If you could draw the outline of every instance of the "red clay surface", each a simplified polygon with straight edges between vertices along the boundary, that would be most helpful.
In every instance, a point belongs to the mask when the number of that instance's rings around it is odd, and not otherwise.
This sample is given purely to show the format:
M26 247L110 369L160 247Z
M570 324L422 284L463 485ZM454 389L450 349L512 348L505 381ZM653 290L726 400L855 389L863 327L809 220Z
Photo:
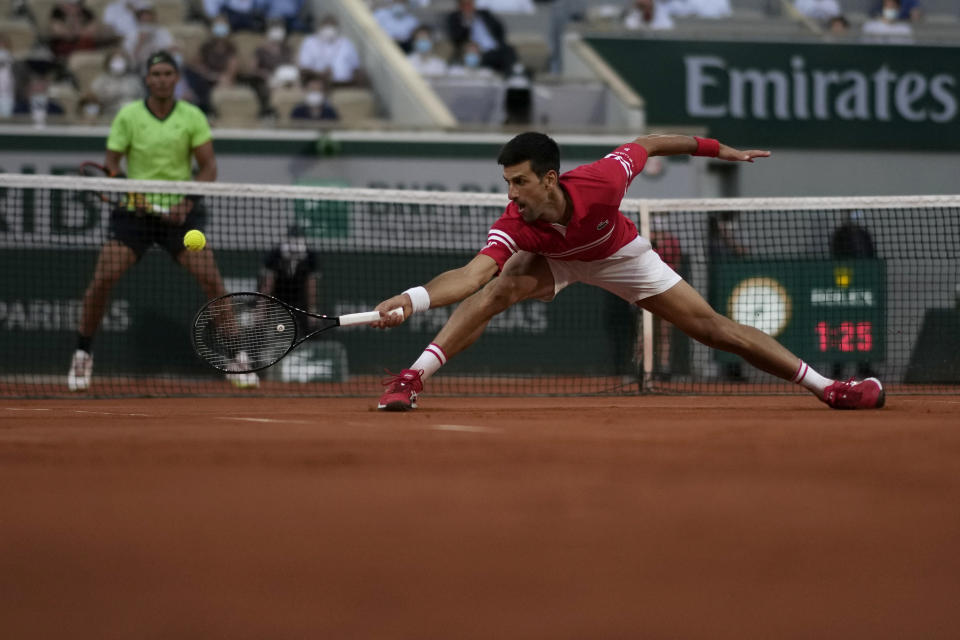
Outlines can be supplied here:
M955 638L960 624L960 398L939 396L889 397L887 409L871 412L834 412L808 397L496 398L423 398L420 412L377 414L370 399L0 400L0 624L4 638L258 638L371 638L478 639L507 638Z

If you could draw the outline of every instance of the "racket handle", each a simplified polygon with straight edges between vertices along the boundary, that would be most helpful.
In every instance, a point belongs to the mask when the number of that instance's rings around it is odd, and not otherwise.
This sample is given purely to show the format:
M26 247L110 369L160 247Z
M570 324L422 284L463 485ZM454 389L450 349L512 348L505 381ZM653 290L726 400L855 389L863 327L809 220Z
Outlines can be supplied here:
M375 311L341 315L339 318L339 326L351 326L369 324L380 320L380 313ZM402 317L403 313L403 309L399 307L390 311L388 315Z

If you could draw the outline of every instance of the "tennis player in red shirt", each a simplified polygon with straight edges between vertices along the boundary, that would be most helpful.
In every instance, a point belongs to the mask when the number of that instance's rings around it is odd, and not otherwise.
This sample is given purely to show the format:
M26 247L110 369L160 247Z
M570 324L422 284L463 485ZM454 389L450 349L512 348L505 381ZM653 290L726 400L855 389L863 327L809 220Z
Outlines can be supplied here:
M686 154L749 162L771 155L769 151L754 150L740 151L712 139L675 135L647 135L621 146L599 160L560 175L559 147L545 134L530 132L518 135L503 147L498 157L508 189L509 205L488 232L487 243L467 265L440 274L423 286L417 286L381 302L376 308L381 314L380 328L398 325L414 313L463 301L421 356L407 369L387 381L378 409L398 411L416 408L417 394L423 390L423 383L452 357L472 344L482 333L490 319L519 301L530 299L550 300L565 287L577 281L601 287L679 327L686 334L712 348L735 353L757 368L805 387L831 407L839 409L882 408L886 396L879 381L873 377L860 381L834 381L819 374L769 335L719 314L653 251L650 243L618 209L632 180L641 172L648 157ZM405 310L403 320L387 314L399 305Z

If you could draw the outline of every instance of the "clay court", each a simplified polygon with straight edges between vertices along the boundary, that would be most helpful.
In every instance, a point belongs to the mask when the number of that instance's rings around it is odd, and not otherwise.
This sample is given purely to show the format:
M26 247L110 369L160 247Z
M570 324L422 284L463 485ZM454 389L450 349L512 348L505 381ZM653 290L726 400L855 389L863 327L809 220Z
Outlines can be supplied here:
M585 398L424 398L414 414L378 414L369 398L299 399L2 400L0 411L0 617L6 638L954 638L960 619L955 600L960 588L960 400L955 396L900 396L879 412L836 412L805 396Z

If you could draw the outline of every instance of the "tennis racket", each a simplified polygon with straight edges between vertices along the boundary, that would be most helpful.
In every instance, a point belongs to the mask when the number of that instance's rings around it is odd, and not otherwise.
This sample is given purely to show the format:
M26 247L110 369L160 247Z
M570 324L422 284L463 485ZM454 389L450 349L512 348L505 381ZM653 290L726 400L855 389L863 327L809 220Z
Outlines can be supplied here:
M148 201L145 195L140 193L93 190L85 193L91 194L95 198L113 208L129 208L139 214L158 215L166 215L170 213L169 208ZM79 174L84 177L107 178L126 178L124 174L111 175L109 171L105 166L92 162L85 162L80 165Z
M301 343L331 328L370 324L380 319L380 312L374 311L348 314L337 317L314 314L297 308L269 295L255 292L238 292L215 298L202 307L194 319L191 336L193 348L199 357L218 370L229 373L246 373L261 370L277 363ZM301 325L308 324L302 320L308 320L316 326L305 332ZM402 308L396 308L390 314L403 314Z

